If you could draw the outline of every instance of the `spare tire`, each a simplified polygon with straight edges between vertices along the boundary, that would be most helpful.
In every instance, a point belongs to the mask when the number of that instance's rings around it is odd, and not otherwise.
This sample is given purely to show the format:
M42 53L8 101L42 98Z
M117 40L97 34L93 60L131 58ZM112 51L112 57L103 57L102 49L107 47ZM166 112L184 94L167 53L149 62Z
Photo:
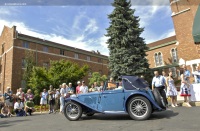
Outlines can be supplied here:
M160 107L164 109L166 109L166 103L165 103L163 98L158 90L155 88L153 91L153 93L155 100Z

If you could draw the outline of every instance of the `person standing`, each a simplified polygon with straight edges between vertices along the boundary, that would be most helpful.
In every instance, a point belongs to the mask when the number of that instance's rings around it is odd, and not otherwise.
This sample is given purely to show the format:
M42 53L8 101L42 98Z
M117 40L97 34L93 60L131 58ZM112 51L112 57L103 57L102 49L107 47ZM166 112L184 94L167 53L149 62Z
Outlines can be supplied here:
M34 95L32 93L31 89L28 89L26 94L25 95L24 99L25 97L25 101L29 101L34 99Z
M57 112L59 108L60 104L60 89L54 89L55 93L56 91L55 96L55 112ZM60 85L60 87L61 87L61 86Z
M152 90L154 90L154 89L158 91L163 98L163 99L166 104L167 105L168 105L168 101L167 100L165 91L166 83L165 78L163 76L159 75L158 71L154 71L154 75L156 76L153 77L152 84Z
M80 93L83 94L88 93L88 88L85 83L86 82L82 81L82 86L80 88Z
M81 82L79 81L77 82L78 86L76 88L76 94L79 94L80 92Z
M189 85L190 83L190 71L188 70L187 69L186 65L183 65L184 74L185 80L186 80Z
M11 111L12 113L13 105L13 96L11 95L13 95L10 87L7 87L7 89L5 93L4 94L5 105L9 108L9 115L10 113L12 117Z
M68 92L70 95L73 94L74 94L74 87L72 87L72 83L69 83Z
M49 114L53 113L54 112L55 100L55 90L54 92L53 87L51 84L49 88L50 88L48 91L49 99L48 97L49 101Z
M191 106L189 103L188 97L192 96L191 95L189 91L190 83L189 85L189 80L187 75L185 76L186 73L184 71L186 70L182 70L180 71L181 77L181 92L180 96L183 96L184 97L184 101L188 107L192 107Z
M195 79L195 83L200 83L200 67L198 66L196 66L195 71L191 74L193 74Z
M62 87L60 91L60 113L63 113L64 109L64 105L65 103L64 102L67 92L66 86L67 87L66 83L64 83L63 82Z
M94 83L93 85L92 83L91 88L89 88L89 92L93 92L98 90L94 87Z
M48 91L47 93L46 89L43 89L43 91L40 96L41 96L40 103L40 113L42 113L42 109L44 105L44 111L46 111L47 100L48 96Z
M19 90L16 94L16 96L20 99L23 104L24 102L24 91L23 93L22 88L19 88Z
M178 93L174 83L174 81L172 77L172 71L169 71L169 75L166 79L167 91L167 97L168 95L171 99L171 106L174 107L178 106L177 103L177 95Z

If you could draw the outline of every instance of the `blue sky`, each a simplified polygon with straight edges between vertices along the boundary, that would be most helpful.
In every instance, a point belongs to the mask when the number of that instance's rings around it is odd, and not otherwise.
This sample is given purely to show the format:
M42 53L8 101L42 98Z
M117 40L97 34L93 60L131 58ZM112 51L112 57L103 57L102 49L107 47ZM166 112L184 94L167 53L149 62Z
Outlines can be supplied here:
M107 39L103 34L106 34L106 30L109 26L109 20L106 16L111 13L114 8L108 4L110 3L102 4L101 6L93 4L80 5L70 5L64 4L61 6L32 6L4 6L0 3L3 6L0 6L0 33L2 30L4 25L11 27L16 24L17 30L21 33L41 38L52 41L71 46L78 48L84 49L89 51L94 50L99 50L102 54L106 55L110 54L105 43ZM144 37L147 44L151 42L155 41L171 36L175 34L172 20L171 15L172 13L169 4L169 0L163 0L162 2L159 0L144 0L141 4L141 0L132 0L132 8L136 9L135 14L140 17L140 25L145 28L143 34L142 32L142 37Z

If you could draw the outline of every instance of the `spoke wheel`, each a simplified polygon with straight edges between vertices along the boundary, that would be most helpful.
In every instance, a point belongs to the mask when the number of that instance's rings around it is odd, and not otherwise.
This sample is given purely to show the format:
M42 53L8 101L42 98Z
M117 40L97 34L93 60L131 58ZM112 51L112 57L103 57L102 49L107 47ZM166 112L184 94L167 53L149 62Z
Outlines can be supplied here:
M78 120L82 115L82 109L80 105L78 103L70 101L71 102L67 102L64 109L64 114L67 119L73 121Z
M131 118L137 120L144 120L149 118L151 114L152 110L151 104L150 104L149 100L144 97L140 96L138 97L134 97L131 99L130 100L128 104L128 112Z

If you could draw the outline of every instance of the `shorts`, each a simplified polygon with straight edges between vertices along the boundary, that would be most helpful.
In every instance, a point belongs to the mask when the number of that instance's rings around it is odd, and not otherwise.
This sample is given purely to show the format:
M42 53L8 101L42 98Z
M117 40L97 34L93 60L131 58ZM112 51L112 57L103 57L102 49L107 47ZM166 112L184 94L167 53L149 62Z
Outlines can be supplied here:
M10 102L10 99L6 99L5 102L6 105L9 106L13 107L13 102Z
M43 99L40 100L40 105L46 105L47 104L47 100Z
M49 101L49 105L55 105L55 99Z

